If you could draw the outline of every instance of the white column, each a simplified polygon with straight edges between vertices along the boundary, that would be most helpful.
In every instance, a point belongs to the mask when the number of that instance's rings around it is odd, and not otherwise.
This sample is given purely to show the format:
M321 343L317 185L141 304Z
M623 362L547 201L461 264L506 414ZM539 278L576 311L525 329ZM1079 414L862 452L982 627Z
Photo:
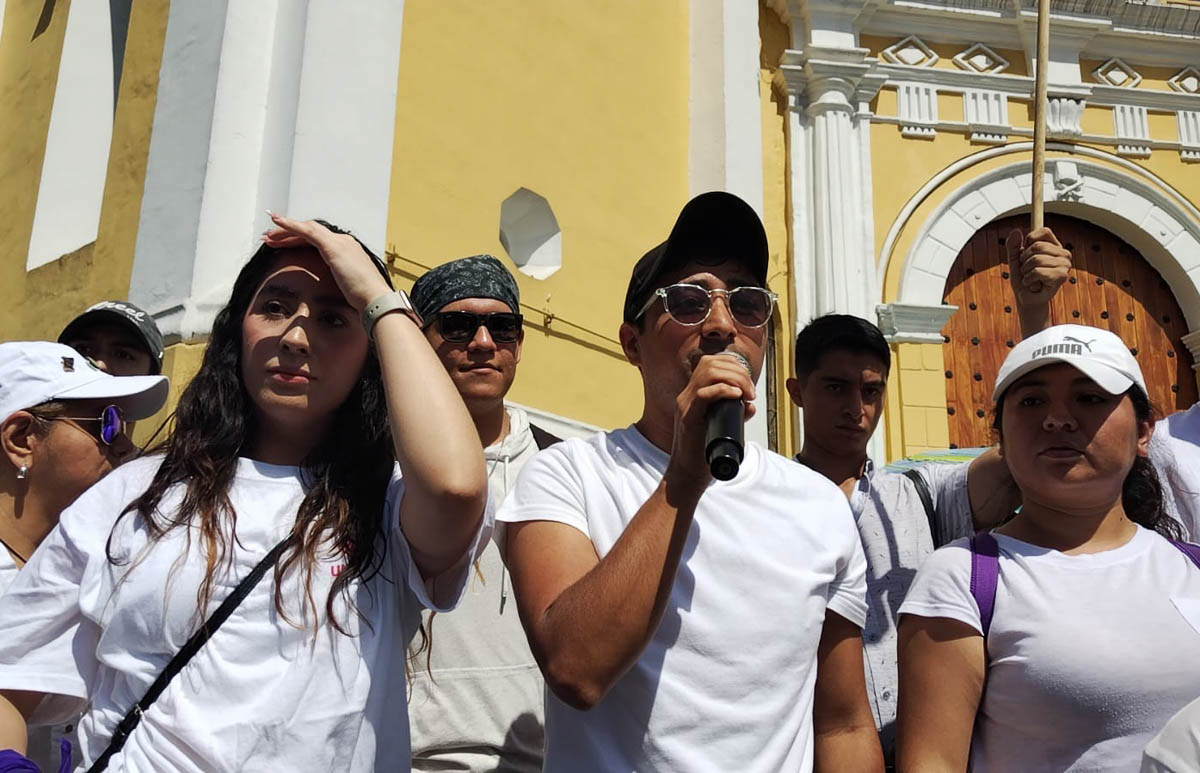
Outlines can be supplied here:
M869 143L869 113L865 106L882 83L864 49L829 49L810 45L803 53L790 51L785 55L783 69L792 99L793 111L805 113L791 121L793 211L798 220L794 224L797 295L812 304L810 309L798 309L797 324L804 325L809 317L831 312L852 313L871 320L878 300L873 239L873 217ZM806 225L812 233L811 244L804 238Z
M759 52L758 4L741 0L691 0L689 11L690 71L689 88L689 194L693 196L710 190L724 190L738 195L762 215L764 191ZM757 386L756 414L746 425L746 437L766 446L768 438L766 389L761 374Z
M873 200L869 128L870 114L867 105L886 78L874 72L875 62L864 48L833 48L809 45L802 51L786 51L781 67L789 90L788 141L791 165L792 239L797 332L815 316L834 312L849 313L874 321L879 300L873 230ZM883 459L882 423L868 449L873 458Z
M174 3L170 9L130 291L131 299L153 312L167 335L189 338L207 333L242 264L256 247L270 208L300 217L325 217L354 231L378 252L384 248L403 6L402 0L374 0L350 5L321 0L216 0L206 3Z

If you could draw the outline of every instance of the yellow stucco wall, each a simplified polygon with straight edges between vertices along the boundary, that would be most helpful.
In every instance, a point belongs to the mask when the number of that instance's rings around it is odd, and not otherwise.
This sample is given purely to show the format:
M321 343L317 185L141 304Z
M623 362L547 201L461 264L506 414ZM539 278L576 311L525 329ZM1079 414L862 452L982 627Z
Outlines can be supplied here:
M6 5L0 49L0 204L6 215L0 223L0 339L54 338L71 317L98 300L127 297L167 18L168 0L139 0L132 8L97 241L28 273L25 269L69 3L65 0L48 5L40 0L11 0Z
M465 255L488 252L508 261L498 236L501 201L523 186L548 199L563 234L563 268L543 281L516 273L525 305L554 314L553 318L528 309L523 360L510 398L519 402L607 428L636 420L642 401L638 372L625 361L616 338L631 265L665 236L688 195L688 20L685 0L645 4L632 0L586 5L540 0L480 3L463 0L409 0L405 4L388 237L401 285L407 285L426 268Z

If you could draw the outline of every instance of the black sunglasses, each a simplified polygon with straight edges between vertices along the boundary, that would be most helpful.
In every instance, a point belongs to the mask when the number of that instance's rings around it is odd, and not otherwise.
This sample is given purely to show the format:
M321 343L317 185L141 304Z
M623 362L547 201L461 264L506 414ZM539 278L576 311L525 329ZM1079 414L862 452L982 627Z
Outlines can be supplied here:
M439 333L444 340L451 343L466 343L474 338L480 326L485 326L493 340L499 343L514 343L518 341L522 330L523 318L521 314L509 312L476 313L463 311L447 311L435 313L427 325L436 325Z

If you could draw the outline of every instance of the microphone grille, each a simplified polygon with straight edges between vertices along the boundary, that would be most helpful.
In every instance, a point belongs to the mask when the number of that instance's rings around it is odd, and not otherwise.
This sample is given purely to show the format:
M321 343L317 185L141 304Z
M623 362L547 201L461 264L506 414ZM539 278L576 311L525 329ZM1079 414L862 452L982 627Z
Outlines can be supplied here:
M717 353L718 355L730 357L736 359L746 369L748 373L752 373L751 365L744 355L738 352L730 350L725 350Z

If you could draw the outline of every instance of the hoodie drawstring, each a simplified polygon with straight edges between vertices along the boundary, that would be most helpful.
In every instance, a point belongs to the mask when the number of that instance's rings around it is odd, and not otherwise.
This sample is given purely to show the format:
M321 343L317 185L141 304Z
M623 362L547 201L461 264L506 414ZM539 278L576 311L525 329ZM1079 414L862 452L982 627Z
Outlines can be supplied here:
M499 614L503 615L507 599L507 569L506 564L502 562L501 591ZM501 459L503 466L502 470L505 492L508 492L510 484L509 475L509 465L510 455L506 453Z

